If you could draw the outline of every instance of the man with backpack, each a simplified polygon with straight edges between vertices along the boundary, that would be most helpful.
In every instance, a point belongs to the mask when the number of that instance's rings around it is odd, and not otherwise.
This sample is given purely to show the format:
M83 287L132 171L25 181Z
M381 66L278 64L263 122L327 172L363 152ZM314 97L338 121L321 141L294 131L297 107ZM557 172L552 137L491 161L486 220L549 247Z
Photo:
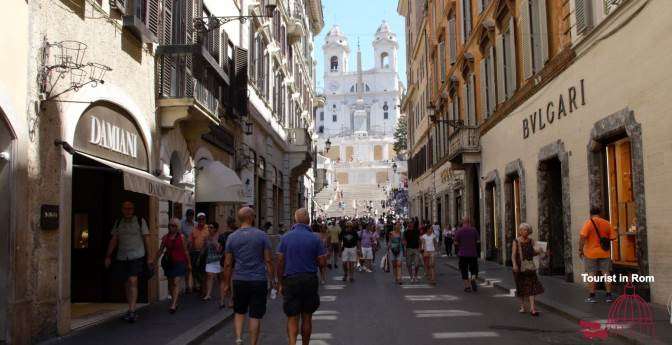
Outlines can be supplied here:
M613 228L610 222L600 217L601 209L593 205L590 210L590 217L584 224L580 232L579 257L583 259L586 273L590 276L597 277L599 271L604 276L609 275L612 269L611 252L611 241L616 239L617 233ZM584 300L588 303L596 303L595 294L596 286L594 282L588 282L589 296ZM611 283L605 279L605 283L606 295L605 302L608 303L614 302L611 291Z
M149 251L149 230L145 220L134 215L134 204L130 201L124 201L121 208L122 214L122 218L116 221L111 233L112 237L109 243L105 260L105 267L109 268L112 263L112 256L116 249L115 264L119 275L125 282L125 292L129 308L127 312L122 318L131 323L137 321L136 306L138 295L138 277L142 274L145 269L145 259L149 270L153 270L153 256Z

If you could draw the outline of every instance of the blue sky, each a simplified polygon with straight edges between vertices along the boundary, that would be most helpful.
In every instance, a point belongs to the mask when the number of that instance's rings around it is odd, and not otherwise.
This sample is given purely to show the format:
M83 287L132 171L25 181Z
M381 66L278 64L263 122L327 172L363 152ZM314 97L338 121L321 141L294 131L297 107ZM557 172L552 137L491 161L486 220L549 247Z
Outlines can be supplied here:
M357 39L360 39L362 54L362 63L364 69L372 68L374 64L372 43L377 29L384 19L388 22L393 32L397 34L399 45L397 68L402 81L406 86L406 71L404 18L399 15L396 11L398 0L322 0L325 26L322 32L315 39L315 56L318 62L317 73L317 82L318 88L323 88L324 60L322 52L322 47L326 35L333 25L340 25L341 31L347 36L351 49L350 66L356 66L356 55Z

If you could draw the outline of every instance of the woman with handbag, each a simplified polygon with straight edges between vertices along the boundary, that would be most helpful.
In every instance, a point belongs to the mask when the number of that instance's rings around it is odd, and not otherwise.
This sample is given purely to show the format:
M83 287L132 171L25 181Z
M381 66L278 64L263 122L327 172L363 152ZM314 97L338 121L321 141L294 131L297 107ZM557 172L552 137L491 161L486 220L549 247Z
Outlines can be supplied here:
M161 265L168 280L168 285L171 296L171 306L169 311L172 314L176 313L181 283L181 279L186 276L187 272L191 270L191 263L187 243L183 235L180 231L180 220L176 218L172 218L169 224L169 233L163 236L160 248L157 254L157 258L163 254L161 261Z
M526 223L521 223L518 229L518 237L514 240L512 248L513 268L513 272L516 285L516 294L520 299L521 303L519 313L526 313L526 299L529 299L530 309L530 313L533 317L539 315L535 305L535 296L543 293L544 289L537 275L537 268L533 260L535 256L542 254L541 250L536 250L534 240L529 237L532 232L532 227Z

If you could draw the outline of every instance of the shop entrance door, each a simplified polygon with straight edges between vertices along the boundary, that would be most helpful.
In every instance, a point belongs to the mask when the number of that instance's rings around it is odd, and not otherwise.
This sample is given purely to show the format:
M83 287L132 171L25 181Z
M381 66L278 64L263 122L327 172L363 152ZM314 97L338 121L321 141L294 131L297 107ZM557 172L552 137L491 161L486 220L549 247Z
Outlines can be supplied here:
M11 146L13 139L9 130L0 117L0 154L3 154L0 158L0 196L3 196L3 201L0 205L0 304L0 343L4 343L6 332L8 284L9 264L9 244L11 199L10 188L10 176Z
M123 177L121 173L78 154L74 155L72 202L72 239L71 272L71 299L73 303L125 303L124 283L103 266L108 244L111 237L110 231L121 214L120 210L122 201L128 200L134 202L136 215L148 221L148 196L127 191L123 187ZM138 303L147 303L147 282L142 280L139 283L139 292Z
M540 162L539 169L540 207L540 240L544 241L548 241L548 250L550 255L549 266L545 273L551 275L564 277L566 272L565 262L566 238L564 222L564 212L562 198L563 194L562 185L561 162L557 157L544 161Z

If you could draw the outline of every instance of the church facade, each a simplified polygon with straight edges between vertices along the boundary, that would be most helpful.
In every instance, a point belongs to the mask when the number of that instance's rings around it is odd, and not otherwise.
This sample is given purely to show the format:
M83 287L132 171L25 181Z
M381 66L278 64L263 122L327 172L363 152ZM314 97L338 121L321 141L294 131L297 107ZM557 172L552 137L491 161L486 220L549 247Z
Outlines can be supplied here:
M340 185L353 184L361 185L366 184L398 184L400 180L397 174L405 170L406 165L398 161L398 156L393 147L394 140L393 136L400 113L398 107L403 90L403 86L397 72L397 60L398 44L396 34L391 31L387 23L383 22L377 30L373 43L375 65L365 71L362 67L361 51L358 47L355 70L350 68L350 48L347 37L343 34L338 26L334 26L327 35L323 47L325 63L324 88L325 103L323 107L316 110L316 131L318 135L318 150L326 156L325 165L317 168L330 170L331 181L324 181L330 185L335 182Z

